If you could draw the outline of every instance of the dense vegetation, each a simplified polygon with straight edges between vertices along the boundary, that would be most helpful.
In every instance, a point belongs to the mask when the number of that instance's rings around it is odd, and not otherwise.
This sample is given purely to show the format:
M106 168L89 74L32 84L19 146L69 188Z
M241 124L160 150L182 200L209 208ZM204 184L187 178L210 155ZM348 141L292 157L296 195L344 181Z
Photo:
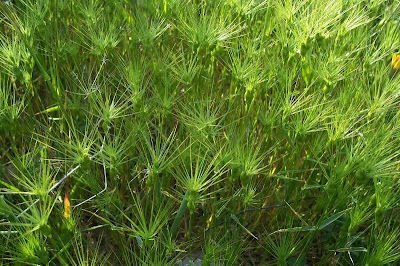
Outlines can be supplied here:
M399 176L400 164L400 87L398 71L400 67L399 2L392 0L122 0L109 1L89 0L21 0L0 2L0 265L174 265L182 258L201 252L203 265L394 265L400 262Z

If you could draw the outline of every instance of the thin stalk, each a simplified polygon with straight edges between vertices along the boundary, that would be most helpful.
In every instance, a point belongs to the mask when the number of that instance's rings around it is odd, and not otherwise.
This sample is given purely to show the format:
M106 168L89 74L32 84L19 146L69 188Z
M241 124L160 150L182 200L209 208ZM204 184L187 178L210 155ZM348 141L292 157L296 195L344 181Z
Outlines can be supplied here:
M161 183L159 179L159 176L157 176L157 180L155 184L154 189L155 196L157 200L158 205L160 206L161 202Z
M191 238L192 229L193 225L193 215L194 214L190 213L189 222L188 235L187 233L188 237L189 242Z

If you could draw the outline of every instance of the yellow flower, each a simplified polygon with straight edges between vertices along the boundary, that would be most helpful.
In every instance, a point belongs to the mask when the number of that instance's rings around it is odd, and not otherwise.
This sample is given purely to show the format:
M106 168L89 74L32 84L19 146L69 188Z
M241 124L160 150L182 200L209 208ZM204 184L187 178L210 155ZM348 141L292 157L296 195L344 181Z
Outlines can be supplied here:
M392 63L391 65L393 69L398 71L399 69L400 71L400 54L394 53L392 57Z
M69 197L69 192L67 189L65 193L64 204L64 217L68 219L69 217L70 219L71 213L71 207Z

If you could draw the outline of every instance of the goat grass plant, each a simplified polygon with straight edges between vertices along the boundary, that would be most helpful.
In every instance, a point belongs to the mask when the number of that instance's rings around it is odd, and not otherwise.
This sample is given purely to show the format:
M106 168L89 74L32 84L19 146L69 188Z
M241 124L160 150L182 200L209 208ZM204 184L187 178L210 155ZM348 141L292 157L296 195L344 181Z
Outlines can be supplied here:
M176 265L183 259L200 257L204 265L396 265L400 262L399 238L400 114L398 105L400 98L400 2L392 0L245 0L108 0L0 1L0 265Z

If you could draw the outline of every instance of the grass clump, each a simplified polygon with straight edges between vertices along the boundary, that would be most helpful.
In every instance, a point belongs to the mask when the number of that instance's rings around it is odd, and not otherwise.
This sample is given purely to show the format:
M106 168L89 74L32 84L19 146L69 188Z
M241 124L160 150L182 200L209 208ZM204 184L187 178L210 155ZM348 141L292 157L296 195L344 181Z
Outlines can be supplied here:
M0 2L0 264L69 265L175 265L182 259L202 260L204 265L396 265L400 263L399 237L400 115L398 111L400 58L399 25L400 6L397 1L344 0L340 1L311 0L190 0L104 1L26 0Z

